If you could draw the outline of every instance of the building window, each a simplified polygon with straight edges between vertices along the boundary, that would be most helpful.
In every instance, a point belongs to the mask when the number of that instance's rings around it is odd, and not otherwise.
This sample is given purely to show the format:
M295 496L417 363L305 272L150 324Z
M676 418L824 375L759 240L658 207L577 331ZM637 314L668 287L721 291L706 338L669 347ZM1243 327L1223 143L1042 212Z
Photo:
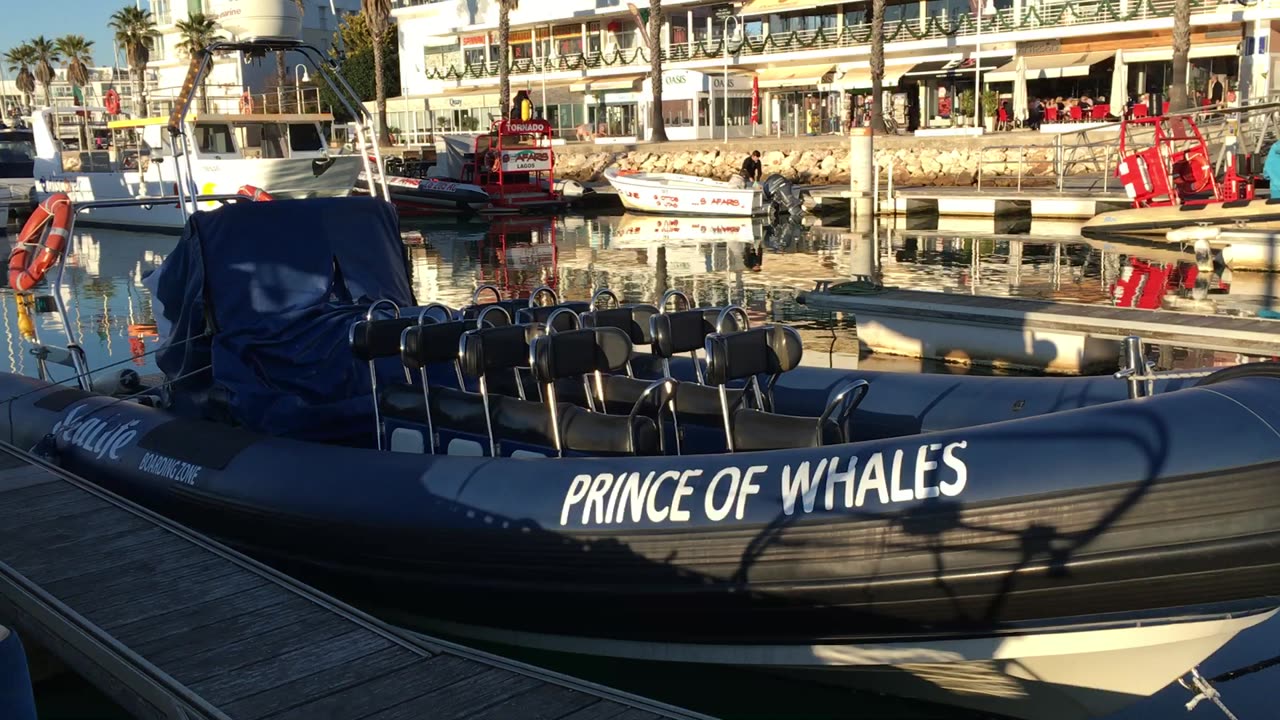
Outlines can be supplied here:
M581 25L558 25L553 30L553 36L556 46L556 52L560 57L579 55L583 52Z
M433 69L440 70L447 70L457 64L460 46L455 42L445 45L424 47L424 70L429 71Z

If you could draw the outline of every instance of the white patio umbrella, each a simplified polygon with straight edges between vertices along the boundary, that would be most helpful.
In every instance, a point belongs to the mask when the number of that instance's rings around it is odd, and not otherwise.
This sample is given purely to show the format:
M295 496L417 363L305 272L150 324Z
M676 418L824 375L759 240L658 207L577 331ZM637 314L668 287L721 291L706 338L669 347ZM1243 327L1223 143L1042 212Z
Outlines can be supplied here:
M1016 61L1013 91L1012 111L1015 119L1019 121L1025 121L1029 114L1028 106L1029 102L1026 81L1026 70L1025 57L1019 55Z
M1116 49L1115 61L1110 94L1107 98L1111 108L1111 114L1118 116L1122 115L1128 99L1128 72L1127 65L1124 61L1122 49Z

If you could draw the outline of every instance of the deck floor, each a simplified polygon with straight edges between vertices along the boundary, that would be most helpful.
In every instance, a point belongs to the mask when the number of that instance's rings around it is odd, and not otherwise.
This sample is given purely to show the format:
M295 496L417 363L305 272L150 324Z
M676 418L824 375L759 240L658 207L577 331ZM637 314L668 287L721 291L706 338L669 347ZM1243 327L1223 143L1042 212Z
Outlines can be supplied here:
M176 707L193 717L252 719L392 720L396 718L534 718L574 720L644 720L661 717L690 717L676 710L446 643L430 642L403 633L75 477L33 461L13 448L0 446L0 618L43 645L138 717L177 717Z

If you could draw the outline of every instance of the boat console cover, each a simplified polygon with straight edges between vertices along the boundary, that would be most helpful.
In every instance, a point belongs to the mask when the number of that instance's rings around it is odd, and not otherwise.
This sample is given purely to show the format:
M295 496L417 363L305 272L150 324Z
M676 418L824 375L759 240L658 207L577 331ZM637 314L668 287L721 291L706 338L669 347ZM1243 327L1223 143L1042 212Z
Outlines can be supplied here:
M349 433L353 422L364 428L373 423L370 380L367 366L353 357L348 342L350 329L376 299L389 299L402 308L414 305L395 209L377 198L330 198L236 204L192 215L176 248L146 281L154 296L156 321L163 340L156 362L169 379L187 378L175 385L175 396L205 398L182 411L208 414L214 404L225 418L259 432L302 439L327 440ZM392 361L385 374L402 377L403 371Z

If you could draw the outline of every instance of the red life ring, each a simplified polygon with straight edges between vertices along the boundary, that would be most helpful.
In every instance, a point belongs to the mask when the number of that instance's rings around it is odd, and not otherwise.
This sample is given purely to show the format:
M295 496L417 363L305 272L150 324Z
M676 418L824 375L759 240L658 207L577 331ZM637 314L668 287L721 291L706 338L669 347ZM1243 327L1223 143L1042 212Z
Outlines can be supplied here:
M63 193L56 193L42 201L24 226L18 237L18 243L11 251L8 268L8 279L11 289L23 293L35 286L58 260L67 244L72 213L72 206L69 197ZM30 246L40 240L41 250L29 264ZM52 219L52 226L45 232Z
M121 103L119 94L113 89L108 89L104 96L104 105L108 114L113 115L119 115L121 108Z
M247 90L243 92L239 102L239 109L241 114L252 114L253 110L253 98Z
M272 201L273 197L266 191L251 185L245 185L241 186L236 193L255 202L263 202Z

